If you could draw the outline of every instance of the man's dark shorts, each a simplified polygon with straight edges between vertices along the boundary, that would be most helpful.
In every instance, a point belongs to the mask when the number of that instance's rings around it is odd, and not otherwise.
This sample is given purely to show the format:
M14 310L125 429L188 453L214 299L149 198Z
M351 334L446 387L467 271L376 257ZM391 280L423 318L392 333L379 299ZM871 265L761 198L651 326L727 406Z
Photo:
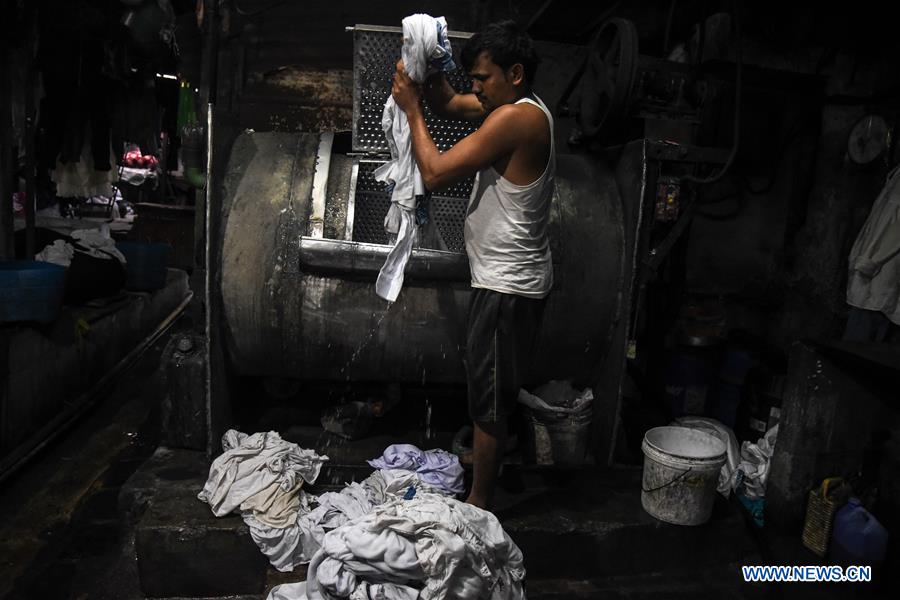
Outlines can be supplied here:
M473 421L481 423L499 422L509 416L515 407L519 390L530 367L532 355L546 299L535 299L478 288L473 288L469 309L466 354L469 412Z

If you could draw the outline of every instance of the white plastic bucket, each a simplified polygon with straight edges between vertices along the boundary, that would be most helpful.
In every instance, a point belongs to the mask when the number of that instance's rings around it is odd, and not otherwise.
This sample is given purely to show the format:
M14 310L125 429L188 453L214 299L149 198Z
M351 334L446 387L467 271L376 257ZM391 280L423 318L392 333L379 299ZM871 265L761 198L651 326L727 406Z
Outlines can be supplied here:
M719 472L726 459L726 446L720 439L702 431L685 427L667 426L654 428L646 432L641 448L645 456L643 471L641 500L643 508L652 516L665 522L682 525L701 525L710 519L715 497Z

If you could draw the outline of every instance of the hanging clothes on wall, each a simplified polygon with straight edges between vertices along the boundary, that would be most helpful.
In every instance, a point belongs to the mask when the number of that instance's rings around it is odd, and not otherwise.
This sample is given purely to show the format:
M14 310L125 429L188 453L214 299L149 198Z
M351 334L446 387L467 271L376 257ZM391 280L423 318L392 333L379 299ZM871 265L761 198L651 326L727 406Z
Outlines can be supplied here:
M41 137L38 149L39 166L52 169L59 163L66 165L81 161L85 147L89 150L92 169L105 172L111 170L110 147L111 82L104 73L104 42L101 36L105 33L106 21L95 15L96 23L80 16L82 29L68 29L58 23L44 24L38 55L38 61L45 93L40 103L40 116L38 127Z
M848 267L847 304L858 309L881 313L894 324L900 325L900 165L891 171L864 224L850 252Z

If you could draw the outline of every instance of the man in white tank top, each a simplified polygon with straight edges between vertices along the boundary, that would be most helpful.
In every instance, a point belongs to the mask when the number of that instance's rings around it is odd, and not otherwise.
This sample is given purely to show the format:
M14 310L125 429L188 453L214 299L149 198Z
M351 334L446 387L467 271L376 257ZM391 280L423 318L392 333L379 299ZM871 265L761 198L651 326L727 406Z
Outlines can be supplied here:
M462 61L473 81L471 94L457 94L441 73L426 79L423 92L433 112L446 117L483 121L479 129L442 154L437 148L425 124L422 103L423 93L406 74L399 62L392 89L396 104L407 113L415 158L427 188L437 191L477 174L465 221L465 239L473 286L467 331L466 364L470 415L474 423L474 482L467 502L483 507L490 506L507 435L507 418L515 407L517 395L528 367L544 304L554 281L547 229L554 183L555 163L552 115L531 88L538 61L531 39L511 21L490 25L470 39L462 53Z

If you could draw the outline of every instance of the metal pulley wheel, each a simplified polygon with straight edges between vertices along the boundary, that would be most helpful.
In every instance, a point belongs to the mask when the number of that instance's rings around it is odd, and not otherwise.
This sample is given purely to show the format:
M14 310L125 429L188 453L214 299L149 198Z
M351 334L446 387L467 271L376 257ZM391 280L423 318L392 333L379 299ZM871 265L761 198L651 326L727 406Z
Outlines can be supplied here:
M617 127L627 111L638 63L638 34L633 22L620 18L614 18L603 23L591 42L581 82L581 93L577 121L584 137L592 137Z

